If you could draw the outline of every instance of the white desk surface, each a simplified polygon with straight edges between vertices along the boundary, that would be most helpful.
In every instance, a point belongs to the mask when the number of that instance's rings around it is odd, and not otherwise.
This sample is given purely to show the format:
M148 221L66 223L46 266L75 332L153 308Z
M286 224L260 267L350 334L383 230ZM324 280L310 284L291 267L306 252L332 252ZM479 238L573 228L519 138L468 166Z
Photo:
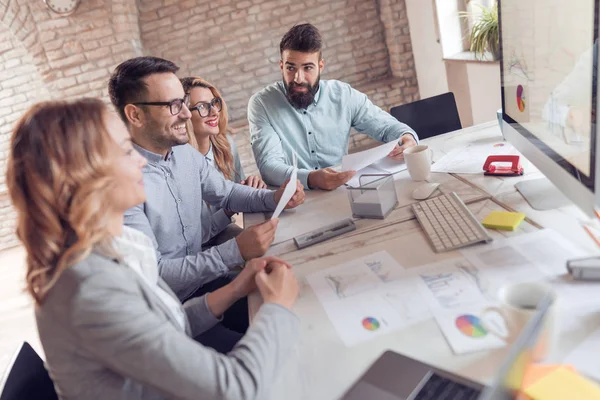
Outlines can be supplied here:
M352 347L346 347L339 338L318 300L304 278L313 272L382 250L388 251L400 265L410 268L458 256L458 252L434 253L419 225L412 215L410 194L415 185L404 171L395 178L400 205L384 220L356 220L358 230L302 250L297 250L292 240L285 240L271 247L268 254L277 255L291 263L301 286L300 294L294 309L301 321L303 344L299 353L289 359L289 364L275 386L274 399L335 399L340 397L365 370L387 349L392 350L483 383L488 383L506 353L506 348L458 356L454 355L433 319L374 339ZM598 248L581 227L580 222L588 218L573 205L554 210L541 212L533 210L514 188L514 184L521 180L542 177L527 161L524 177L485 177L481 174L455 176L448 174L434 174L433 181L442 182L442 191L456 191L480 221L492 210L507 208L524 212L528 218L515 232L488 231L493 237L512 236L537 230L540 226L552 228L592 253L598 253ZM327 216L335 216L337 220L350 216L348 199L344 187L332 192L308 191L307 202L296 211L282 216L279 227L292 237L326 224ZM501 136L496 123L487 123L422 141L434 149L434 160L462 143ZM600 326L600 300L597 310L577 316L577 321L568 321L578 328L562 331L550 360L559 361L587 335ZM260 296L255 294L249 298L251 316L261 305ZM259 222L265 218L260 214L245 216L246 227Z

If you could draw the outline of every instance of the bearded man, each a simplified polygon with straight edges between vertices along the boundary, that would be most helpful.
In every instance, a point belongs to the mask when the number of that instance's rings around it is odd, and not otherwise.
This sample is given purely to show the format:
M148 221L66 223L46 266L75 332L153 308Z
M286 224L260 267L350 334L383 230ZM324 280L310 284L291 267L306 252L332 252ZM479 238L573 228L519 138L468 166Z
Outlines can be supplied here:
M366 95L352 88L349 84L336 80L320 80L325 63L322 54L322 40L318 29L309 23L293 26L284 36L280 43L282 81L273 84L253 95L248 106L248 115L252 147L256 162L264 181L269 184L279 186L292 174L292 152L297 154L298 178L305 188L331 190L345 184L357 171L336 172L330 167L340 164L343 155L347 154L351 127L381 142L398 141L397 145L388 156L399 161L403 160L403 150L417 144L418 136L409 126L398 121L388 113L373 104Z

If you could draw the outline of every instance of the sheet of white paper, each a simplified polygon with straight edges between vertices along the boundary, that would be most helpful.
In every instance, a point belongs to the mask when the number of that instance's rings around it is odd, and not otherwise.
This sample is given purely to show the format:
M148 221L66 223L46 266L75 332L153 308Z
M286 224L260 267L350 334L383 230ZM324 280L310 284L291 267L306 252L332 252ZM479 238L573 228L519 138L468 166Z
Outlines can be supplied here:
M419 296L414 284L410 279L398 280L406 273L388 252L383 251L308 275L307 280L323 307L334 328L345 345L352 346L380 335L402 328L432 317L426 305Z
M389 173L394 174L403 171L407 169L405 161L395 160L387 156L372 164L371 163L371 167L382 170Z
M583 307L594 303L592 294L598 287L585 282L576 282L566 276L566 260L586 255L585 250L569 241L557 232L549 229L542 230L502 240L496 240L488 245L468 248L461 250L462 255L474 265L481 270L486 278L491 284L486 293L494 297L498 288L505 284L519 282L544 280L552 285L561 299L560 305L564 308L575 307Z
M429 304L431 309L455 309L485 302L486 300L483 294L487 283L483 278L479 270L472 265L464 258L457 258L431 264L419 268L417 272L418 279L417 282L422 293Z
M327 193L327 196L323 196L321 191L307 191L304 204L300 207L284 211L281 215L273 243L273 245L292 239L297 236L311 232L320 228L340 221L352 217L352 213L348 199L348 195L344 187L339 188ZM319 224L315 226L315 210L317 210ZM337 205L331 208L332 203Z
M397 141L393 141L381 145L377 147L360 152L343 156L342 161L342 171L347 171L351 170L358 171L387 156L394 148L397 144Z
M456 311L448 311L433 313L439 327L454 353L458 355L466 353L503 347L506 345L505 341L486 330L480 317L484 306L469 308L462 308Z
M588 377L600 382L600 363L598 360L598 355L600 355L600 328L589 336L570 353L567 356L563 362L565 364L573 365L578 372L582 373Z
M370 178L366 177L360 179L361 175L372 174L395 174L407 169L405 162L391 159L387 157L375 162L370 165L359 170L354 177L345 184L352 187L359 187L362 180L363 185L373 180L378 179L377 177Z
M518 251L547 274L561 274L566 272L566 263L568 259L586 256L587 252L582 248L578 246L556 231L549 229L539 230L526 235L512 238L508 240Z
M483 173L483 166L488 156L493 155L521 155L510 143L503 141L489 141L484 143L473 143L454 149L433 164L431 170L433 172L460 173L468 174Z
M271 220L278 217L281 213L286 205L295 193L297 185L297 161L296 154L294 151L293 156L293 170L289 181L286 186L273 214Z
M361 175L374 174L387 174L388 172L381 170L372 166L368 166L363 168L356 173L345 185L356 188L360 187L361 183L365 185L373 181L382 178L380 177L364 177L361 179Z

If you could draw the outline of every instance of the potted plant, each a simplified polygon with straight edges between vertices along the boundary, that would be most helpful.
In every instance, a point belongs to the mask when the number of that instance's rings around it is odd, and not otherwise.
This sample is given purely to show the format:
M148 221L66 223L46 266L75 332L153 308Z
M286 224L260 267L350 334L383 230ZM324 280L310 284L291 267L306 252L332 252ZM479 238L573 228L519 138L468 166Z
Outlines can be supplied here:
M496 1L490 8L475 4L482 11L474 23L469 36L470 46L470 51L474 52L476 56L481 59L485 58L487 52L491 53L494 60L500 59L499 46L498 8ZM474 16L470 13L462 12L461 16L466 18Z

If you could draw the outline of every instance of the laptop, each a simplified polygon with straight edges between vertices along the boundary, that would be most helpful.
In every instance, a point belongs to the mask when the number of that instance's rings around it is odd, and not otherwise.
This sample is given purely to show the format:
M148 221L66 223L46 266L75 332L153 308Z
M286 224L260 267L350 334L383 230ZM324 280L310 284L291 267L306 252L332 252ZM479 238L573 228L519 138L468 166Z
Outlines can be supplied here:
M525 371L532 362L531 354L541 332L547 312L553 300L549 295L541 300L536 311L525 326L517 339L508 352L491 385L486 387L480 384L391 351L386 351L344 395L341 400L357 400L362 399L381 400L506 400L515 398L524 377Z

